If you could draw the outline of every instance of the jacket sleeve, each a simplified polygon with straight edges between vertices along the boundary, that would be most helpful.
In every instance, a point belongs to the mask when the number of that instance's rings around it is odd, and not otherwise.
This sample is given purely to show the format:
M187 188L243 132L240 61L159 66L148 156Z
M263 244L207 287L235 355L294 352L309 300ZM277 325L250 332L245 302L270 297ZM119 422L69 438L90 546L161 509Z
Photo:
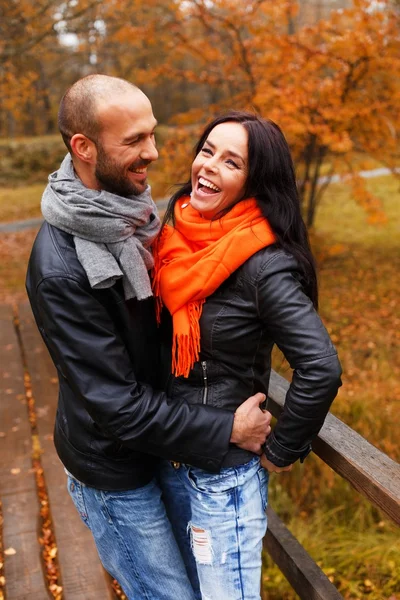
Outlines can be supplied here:
M323 425L325 418L341 384L341 368L336 351L324 326L310 299L304 293L297 264L294 258L281 251L272 256L259 272L257 290L257 305L260 318L276 344L283 353L293 370L292 382L287 393L283 411L265 445L265 452L268 459L277 466L287 466L299 458L303 460L311 449L310 444L317 435Z
M92 419L105 435L118 440L128 447L152 454L185 462L213 471L218 471L228 450L233 422L233 413L211 407L172 402L164 393L136 380L133 366L125 346L114 326L105 307L87 289L74 279L63 276L51 276L43 281L36 288L36 304L39 308L39 328L59 371L79 398Z

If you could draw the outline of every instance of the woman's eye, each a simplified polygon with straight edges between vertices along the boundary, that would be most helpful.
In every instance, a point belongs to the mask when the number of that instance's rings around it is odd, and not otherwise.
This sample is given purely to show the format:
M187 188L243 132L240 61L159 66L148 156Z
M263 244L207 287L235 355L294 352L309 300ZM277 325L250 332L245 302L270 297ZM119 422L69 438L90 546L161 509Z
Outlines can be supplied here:
M227 162L229 164L236 168L238 168L238 166L232 159L228 159Z
M211 150L208 148L204 148L203 146L202 151L204 153L210 155L212 154Z

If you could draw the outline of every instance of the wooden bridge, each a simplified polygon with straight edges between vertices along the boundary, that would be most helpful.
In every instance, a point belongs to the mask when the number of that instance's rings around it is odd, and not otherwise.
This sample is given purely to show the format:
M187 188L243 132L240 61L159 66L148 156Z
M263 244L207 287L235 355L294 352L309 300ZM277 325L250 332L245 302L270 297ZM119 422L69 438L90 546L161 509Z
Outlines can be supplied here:
M81 521L66 490L66 476L54 448L52 437L57 395L57 378L55 370L35 325L29 305L24 303L14 307L0 306L0 361L2 373L0 377L0 528L0 552L5 560L0 565L0 599L13 600L115 600L120 593L100 564L91 535ZM313 448L316 454L396 523L400 525L400 466L335 417L329 414ZM269 525L264 546L302 600L339 600L342 596L288 530L270 507L268 513ZM269 410L278 417L283 405L288 383L274 372L271 377Z

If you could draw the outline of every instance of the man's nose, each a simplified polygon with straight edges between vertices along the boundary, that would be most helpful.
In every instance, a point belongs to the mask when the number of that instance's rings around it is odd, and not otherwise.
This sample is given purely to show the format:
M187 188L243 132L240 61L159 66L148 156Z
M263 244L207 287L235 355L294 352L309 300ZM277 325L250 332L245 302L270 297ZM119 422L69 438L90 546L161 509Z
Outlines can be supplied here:
M155 161L158 157L158 152L155 143L152 139L149 139L144 145L140 154L140 157L144 160L151 161Z

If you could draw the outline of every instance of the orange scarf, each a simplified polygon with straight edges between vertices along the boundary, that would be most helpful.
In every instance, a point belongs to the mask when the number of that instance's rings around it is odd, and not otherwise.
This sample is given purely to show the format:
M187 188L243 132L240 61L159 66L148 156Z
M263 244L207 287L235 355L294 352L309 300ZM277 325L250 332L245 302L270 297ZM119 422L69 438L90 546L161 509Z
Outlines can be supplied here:
M200 343L200 332L199 321L205 299L210 295L240 266L256 252L275 242L275 237L268 223L253 198L240 201L223 217L214 221L206 220L189 204L190 198L182 197L175 203L175 228L165 225L156 243L153 289L157 302L157 317L159 321L161 308L164 303L173 317L172 371L175 375L187 377L194 364L199 359Z

